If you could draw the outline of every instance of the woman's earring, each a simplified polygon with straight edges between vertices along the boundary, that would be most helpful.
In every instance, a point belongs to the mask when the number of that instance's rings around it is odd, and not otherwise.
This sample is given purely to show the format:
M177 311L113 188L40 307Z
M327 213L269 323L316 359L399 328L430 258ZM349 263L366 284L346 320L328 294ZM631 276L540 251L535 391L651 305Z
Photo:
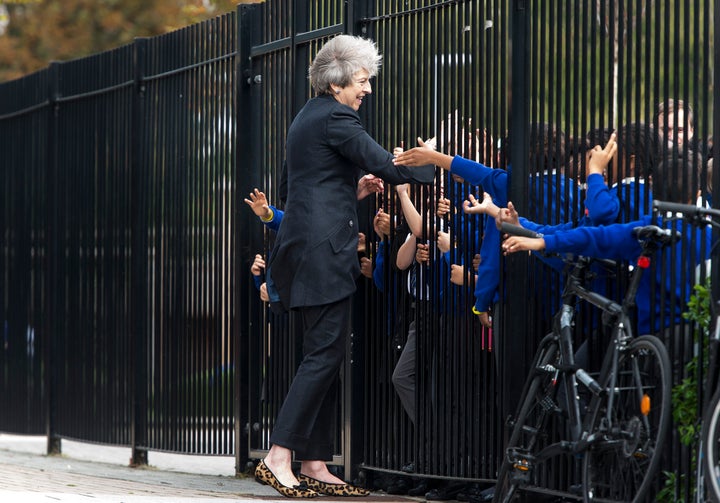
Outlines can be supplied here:
M335 94L340 94L340 90L339 89L335 89Z

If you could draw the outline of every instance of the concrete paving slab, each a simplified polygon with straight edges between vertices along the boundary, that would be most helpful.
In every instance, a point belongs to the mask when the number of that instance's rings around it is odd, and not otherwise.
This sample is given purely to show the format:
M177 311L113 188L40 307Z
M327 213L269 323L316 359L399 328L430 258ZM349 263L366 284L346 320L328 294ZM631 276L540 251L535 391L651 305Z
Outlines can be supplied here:
M46 456L46 438L0 434L0 503L32 503L39 502L86 503L90 502L115 503L218 503L262 501L273 503L287 503L289 499L280 497L274 489L257 483L252 477L235 477L233 457L190 456L150 452L148 467L129 468L130 449L62 440L63 455ZM373 493L369 497L355 498L338 498L322 497L317 499L318 503L341 502L386 503L424 501L421 499Z

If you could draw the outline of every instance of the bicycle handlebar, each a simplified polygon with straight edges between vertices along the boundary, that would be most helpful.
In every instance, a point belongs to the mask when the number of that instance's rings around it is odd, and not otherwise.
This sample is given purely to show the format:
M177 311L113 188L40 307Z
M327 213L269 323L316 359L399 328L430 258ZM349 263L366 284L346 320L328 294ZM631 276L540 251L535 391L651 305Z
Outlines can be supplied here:
M657 242L664 246L673 242L681 237L681 233L680 232L669 229L662 228L654 225L635 227L632 232L634 236L640 240Z
M534 238L539 238L543 237L543 235L530 230L520 226L502 222L501 225L501 232L510 235L525 237Z
M681 213L684 217L695 218L708 216L720 219L720 210L711 209L689 204L685 204L661 201L659 200L653 200L653 208L658 211L662 212Z

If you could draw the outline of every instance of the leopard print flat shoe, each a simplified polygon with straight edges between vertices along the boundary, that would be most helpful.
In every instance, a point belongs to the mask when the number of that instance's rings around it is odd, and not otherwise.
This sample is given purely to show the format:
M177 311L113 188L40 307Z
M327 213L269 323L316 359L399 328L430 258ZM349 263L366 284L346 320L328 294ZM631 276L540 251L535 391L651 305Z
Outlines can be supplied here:
M325 495L343 497L354 497L367 496L371 493L369 490L351 485L346 483L328 483L321 481L300 473L297 478L301 483L305 483L312 490Z
M291 487L283 485L265 463L262 459L258 464L255 471L255 477L258 482L271 486L282 495L289 498L315 498L319 496L319 493L311 489L309 489L307 483L302 481L298 485Z

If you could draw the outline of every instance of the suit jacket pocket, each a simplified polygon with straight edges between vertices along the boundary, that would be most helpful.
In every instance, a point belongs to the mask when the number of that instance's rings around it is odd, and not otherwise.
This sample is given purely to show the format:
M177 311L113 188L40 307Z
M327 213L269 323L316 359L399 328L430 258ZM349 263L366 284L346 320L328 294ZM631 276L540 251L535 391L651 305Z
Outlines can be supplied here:
M357 232L354 224L352 220L351 220L339 226L329 237L330 244L334 253L339 253L349 246L353 246L354 240L357 236Z

